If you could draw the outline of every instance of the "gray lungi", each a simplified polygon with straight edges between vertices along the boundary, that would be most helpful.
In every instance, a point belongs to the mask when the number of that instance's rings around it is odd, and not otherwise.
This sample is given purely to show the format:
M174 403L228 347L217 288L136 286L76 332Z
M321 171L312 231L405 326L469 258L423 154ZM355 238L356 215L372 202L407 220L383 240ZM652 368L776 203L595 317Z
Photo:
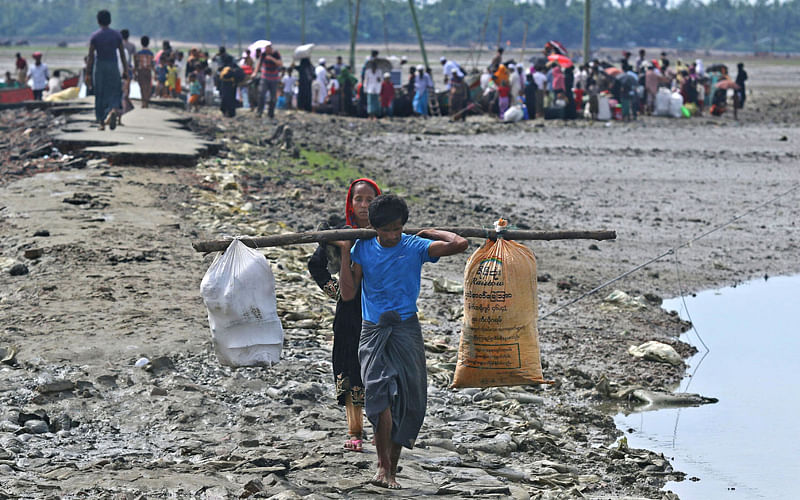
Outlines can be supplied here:
M92 82L95 94L95 114L97 122L102 122L112 109L121 109L122 87L122 82L116 59L110 61L104 60L96 60L94 65Z
M425 416L427 401L427 377L424 348L420 324L416 315L401 322L398 312L390 311L381 315L378 325L363 320L359 349L359 356L362 378L365 390L365 412L376 431L380 414L387 408L391 408L392 422L391 441L411 449L417 437Z

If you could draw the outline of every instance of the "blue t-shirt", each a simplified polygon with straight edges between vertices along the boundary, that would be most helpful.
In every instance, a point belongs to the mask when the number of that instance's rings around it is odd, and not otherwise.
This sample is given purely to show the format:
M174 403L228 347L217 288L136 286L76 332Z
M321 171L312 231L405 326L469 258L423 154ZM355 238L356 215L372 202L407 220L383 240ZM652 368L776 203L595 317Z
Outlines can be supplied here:
M362 296L362 318L377 324L382 313L390 311L397 311L403 321L417 313L416 301L419 295L422 265L426 262L437 262L439 257L431 258L428 254L428 247L434 241L416 236L403 234L401 240L396 246L389 248L381 246L376 237L368 240L357 240L351 251L351 260L362 266L363 274L361 290Z
M110 28L101 28L92 34L89 43L93 45L97 55L97 60L116 60L117 56L117 50L122 43L122 37L119 32Z

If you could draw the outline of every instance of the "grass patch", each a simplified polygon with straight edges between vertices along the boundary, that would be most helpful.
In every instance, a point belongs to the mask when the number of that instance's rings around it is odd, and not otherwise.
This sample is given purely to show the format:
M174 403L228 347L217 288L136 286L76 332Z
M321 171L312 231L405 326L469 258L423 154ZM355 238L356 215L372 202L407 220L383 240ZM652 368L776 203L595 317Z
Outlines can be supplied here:
M370 175L366 175L345 161L338 159L329 153L301 148L299 158L291 158L282 155L277 161L271 161L258 164L251 164L252 169L259 172L273 174L288 173L294 176L303 178L321 184L332 183L343 188L348 186L355 179L366 177L373 179L385 192L391 192L405 198L408 202L417 203L421 201L421 197L414 195L409 195L406 187L389 185L381 179Z
M303 149L300 153L300 159L294 160L294 173L304 173L309 179L320 182L332 182L343 187L348 186L353 180L364 177L372 178L385 192L391 192L403 197L410 202L415 203L421 200L416 196L408 196L406 188L388 185L380 179L365 175L352 166L328 153Z
M337 159L328 153L303 149L300 152L300 158L294 161L294 170L298 173L304 173L309 179L324 182L331 181L342 186L347 186L353 180L364 176L358 170L344 161Z

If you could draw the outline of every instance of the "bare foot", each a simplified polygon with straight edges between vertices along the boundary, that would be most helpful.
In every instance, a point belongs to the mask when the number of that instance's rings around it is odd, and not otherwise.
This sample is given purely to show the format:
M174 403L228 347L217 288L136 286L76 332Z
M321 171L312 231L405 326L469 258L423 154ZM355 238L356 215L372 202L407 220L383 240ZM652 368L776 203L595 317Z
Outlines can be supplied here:
M389 483L386 479L385 474L380 468L375 475L369 482L370 484L381 487L389 488Z
M379 470L373 478L369 482L373 485L389 489L402 489L401 485L393 478L387 480L386 476L383 472Z

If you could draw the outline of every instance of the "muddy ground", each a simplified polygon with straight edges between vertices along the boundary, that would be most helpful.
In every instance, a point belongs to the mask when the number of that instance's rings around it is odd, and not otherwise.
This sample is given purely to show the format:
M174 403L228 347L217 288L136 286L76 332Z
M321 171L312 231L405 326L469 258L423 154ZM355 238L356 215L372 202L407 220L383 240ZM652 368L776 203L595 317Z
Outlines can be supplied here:
M676 338L689 325L659 307L659 299L767 276L797 273L798 139L798 92L766 87L754 93L737 123L729 116L680 120L648 117L634 124L531 122L505 126L487 117L472 117L462 126L440 118L372 123L363 120L287 112L268 124L243 111L230 121L211 108L192 116L195 131L223 143L220 152L190 168L117 165L98 160L57 168L43 158L21 158L21 142L6 141L0 186L0 287L0 498L266 498L356 498L395 497L568 498L671 497L660 488L669 480L697 479L672 469L667 457L617 444L621 433L599 405L634 405L625 398L636 387L669 392L687 368L633 358L626 349L652 339L671 345L686 359L695 349ZM538 261L539 326L544 374L554 385L480 390L449 389L460 332L462 295L434 292L433 278L461 280L467 253L425 267L420 302L429 366L429 408L417 448L402 455L399 493L366 484L375 466L374 448L367 443L363 454L342 451L346 430L343 410L335 404L330 362L332 305L313 283L304 267L314 245L266 249L277 280L279 310L286 333L283 362L270 368L232 369L218 365L198 285L213 258L193 252L190 242L226 235L308 230L343 211L344 185L357 175L369 176L411 201L410 225L489 226L500 215L522 229L615 229L617 240L532 242ZM704 233L709 234L551 315L548 314L593 289ZM37 116L4 111L5 134L17 136ZM630 300L605 300L615 289L627 293ZM50 132L44 126L27 134L42 138ZM142 356L151 361L142 369L134 365ZM483 242L473 240L468 254Z

